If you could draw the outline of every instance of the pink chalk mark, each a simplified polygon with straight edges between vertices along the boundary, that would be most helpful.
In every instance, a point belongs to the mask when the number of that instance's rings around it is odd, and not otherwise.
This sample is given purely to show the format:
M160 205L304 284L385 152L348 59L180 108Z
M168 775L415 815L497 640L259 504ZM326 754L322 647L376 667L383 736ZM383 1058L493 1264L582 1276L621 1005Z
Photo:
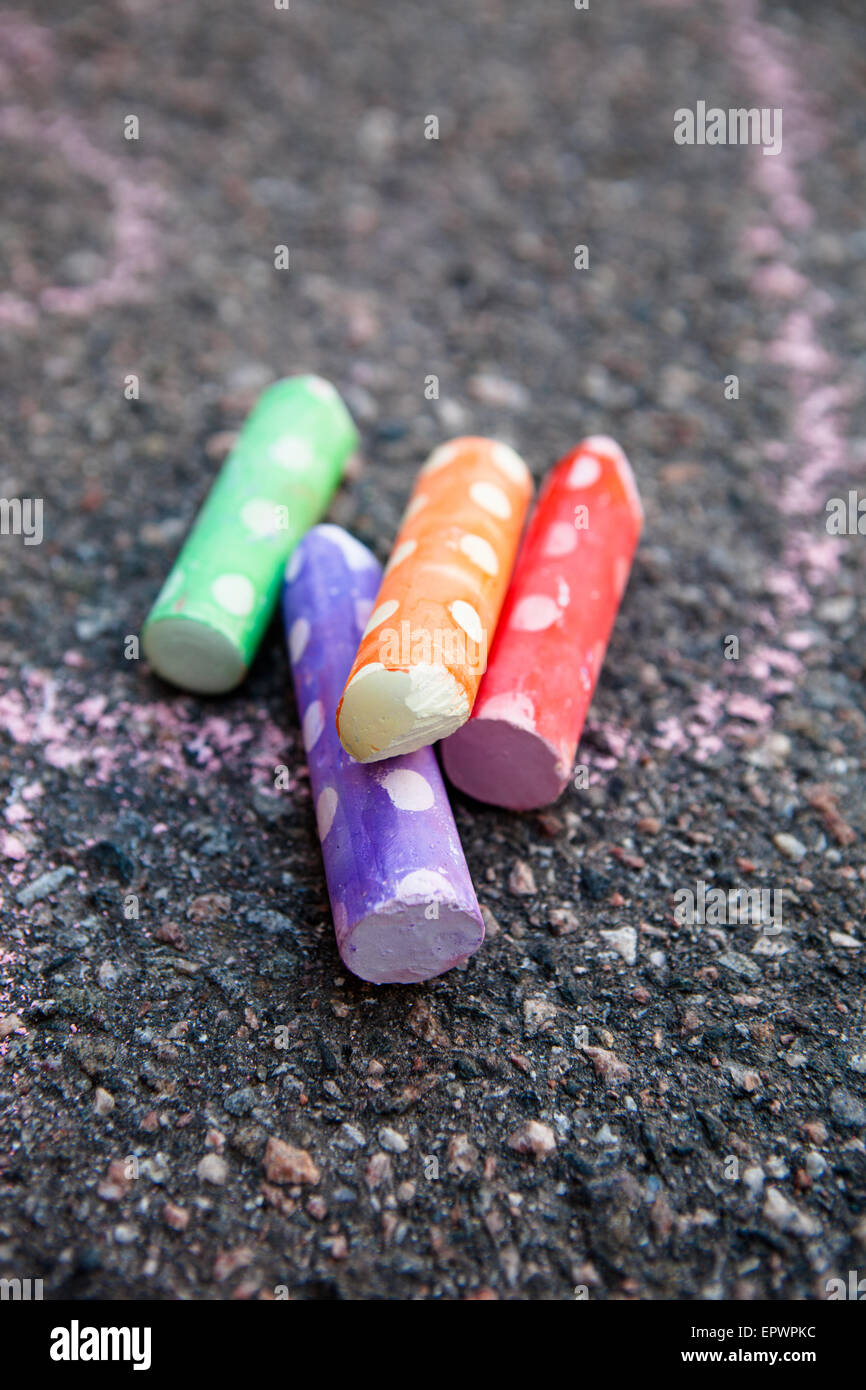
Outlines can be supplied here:
M27 850L22 840L18 836L0 829L0 854L16 862L27 858Z
M90 139L82 123L70 111L48 110L35 113L23 105L8 104L0 112L0 138L27 142L37 155L40 150L61 154L72 172L103 186L110 200L111 259L104 275L84 286L45 286L34 298L9 290L0 293L0 322L10 328L27 330L37 326L40 311L83 317L110 305L140 301L148 296L148 285L162 262L161 236L155 216L166 201L162 187L143 171L142 166L100 150ZM52 33L14 12L0 12L0 94L19 90L22 77L50 83L58 66Z
M84 775L88 785L107 785L130 768L163 771L182 782L218 776L224 771L246 772L254 782L266 787L273 786L273 768L284 763L289 737L263 711L259 718L237 723L222 715L198 716L188 701L140 703L120 700L112 706L107 697L88 695L77 685L60 684L47 672L28 668L23 674L21 687L0 692L0 728L19 746L33 748L49 767ZM31 782L27 800L42 794L41 783ZM195 758L195 767L189 765L188 754Z
M839 383L842 367L821 341L820 325L833 303L800 269L789 234L808 230L817 217L805 194L798 168L823 150L829 133L826 122L816 114L797 62L803 53L783 31L758 20L755 0L727 0L728 40L732 57L762 104L784 110L784 139L780 154L768 158L755 150L751 165L753 181L767 203L772 220L749 229L742 239L745 252L771 258L753 273L752 286L764 299L796 298L799 306L785 317L769 348L771 360L790 370L793 405L787 449L775 440L766 444L764 454L772 463L792 458L798 462L776 498L780 510L788 518L824 516L828 480L844 471L848 463L844 434L844 420L851 402L849 390ZM838 538L816 538L804 524L791 530L781 563L767 585L777 598L780 616L785 620L811 612L812 588L835 577L842 556Z
M821 341L820 323L832 307L832 300L811 281L798 263L791 239L815 226L817 216L805 193L798 168L826 147L828 124L816 115L797 63L802 50L783 32L758 20L756 0L726 0L728 46L735 65L754 91L760 104L783 110L784 138L781 151L772 158L754 150L750 175L768 207L769 218L746 229L741 238L741 251L755 263L750 282L755 295L770 302L797 301L768 347L771 360L790 371L793 403L788 440L767 439L762 450L768 463L796 465L782 485L768 481L768 489L782 514L792 521L781 563L770 570L765 583L774 603L752 614L754 625L785 645L758 645L742 664L741 671L760 683L764 700L743 692L727 694L706 684L682 720L673 716L660 722L654 746L676 753L690 752L700 762L721 749L723 737L746 737L745 725L722 725L724 712L762 727L772 724L773 708L767 697L791 692L804 669L798 654L817 641L817 635L797 626L782 633L789 623L812 612L813 589L834 579L842 559L839 539L816 535L803 519L824 518L827 483L848 466L843 425L852 397L841 381L841 365ZM686 0L667 5L658 0L644 0L653 8L695 8Z
M755 724L768 724L772 721L773 709L771 705L745 693L735 693L729 697L726 707L728 714L735 718L743 719Z
M22 82L32 81L43 84L49 83L56 76L57 64L51 31L34 23L19 11L0 11L0 92L10 91Z

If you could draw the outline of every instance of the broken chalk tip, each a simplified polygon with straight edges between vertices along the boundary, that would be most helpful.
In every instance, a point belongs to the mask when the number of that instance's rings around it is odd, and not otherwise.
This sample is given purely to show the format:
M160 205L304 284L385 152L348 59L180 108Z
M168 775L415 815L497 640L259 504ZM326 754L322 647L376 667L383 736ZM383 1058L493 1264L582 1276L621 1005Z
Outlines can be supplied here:
M367 762L418 749L445 737L466 721L472 708L502 606L532 488L531 474L522 459L507 445L477 436L453 440L435 449L418 476L338 708L338 731L345 747L358 761Z

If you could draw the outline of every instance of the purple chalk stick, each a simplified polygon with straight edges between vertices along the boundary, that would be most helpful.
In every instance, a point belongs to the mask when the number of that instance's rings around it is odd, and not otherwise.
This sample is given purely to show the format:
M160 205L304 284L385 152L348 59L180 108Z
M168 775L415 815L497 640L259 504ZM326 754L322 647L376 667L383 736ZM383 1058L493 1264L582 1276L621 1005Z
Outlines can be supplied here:
M336 733L336 708L382 579L381 566L364 546L336 525L321 525L307 532L288 563L283 594L283 614L339 952L346 967L362 979L377 983L412 983L435 977L472 955L483 941L483 923L433 747L372 764L359 764L345 752Z

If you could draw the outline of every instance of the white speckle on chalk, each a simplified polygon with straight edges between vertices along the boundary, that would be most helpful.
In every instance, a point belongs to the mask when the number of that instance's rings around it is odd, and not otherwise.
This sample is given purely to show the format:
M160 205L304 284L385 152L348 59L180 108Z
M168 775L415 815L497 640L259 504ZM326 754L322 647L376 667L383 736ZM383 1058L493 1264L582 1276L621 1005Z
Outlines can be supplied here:
M617 598L621 599L626 587L628 580L630 567L628 562L624 557L620 556L615 560L614 575L614 584Z
M321 701L312 701L308 707L304 716L302 726L302 737L305 750L309 753L315 745L324 730L324 709Z
M586 488L595 483L600 476L602 471L600 461L589 454L580 454L569 471L567 482L567 486L573 489Z
M499 566L498 558L492 545L485 539L472 533L461 536L459 547L462 553L485 573L494 577L498 572Z
M512 481L519 484L531 483L531 476L526 464L513 448L502 443L496 443L491 450L490 455L491 461Z
M279 529L278 524L279 517L277 506L267 498L254 498L245 503L240 513L240 518L243 524L252 535L258 538L270 535L276 534Z
M396 547L391 556L386 566L384 573L388 574L410 556L412 555L417 548L417 540L411 537Z
M363 634L363 638L373 631L396 612L399 606L398 600L394 599L390 599L379 605L374 611L370 617Z
M548 557L559 557L570 553L577 547L578 539L576 528L571 523L559 521L552 524L548 532L543 549L544 555Z
M480 616L472 605L462 600L457 600L451 604L449 610L454 620L473 642L478 643L482 641L483 634Z
M459 443L449 443L439 447L433 451L420 471L421 475L431 474L452 463L461 451Z
M295 436L287 435L274 442L271 446L269 452L271 460L280 466L294 472L307 470L314 463L314 452L309 442Z
M558 606L552 598L542 595L530 595L520 600L516 606L511 618L511 627L524 631L538 631L546 629L556 622L560 614Z
M570 588L564 578L560 577L557 580L557 603L560 609L566 608L569 604L571 599Z
M309 393L323 400L332 401L338 394L335 387L325 379L313 374L305 376L304 381Z
M425 901L432 897L449 899L453 897L453 889L443 875L428 869L419 869L406 874L396 885L395 896L400 900L406 902L413 900Z
M211 585L212 596L218 605L234 616L242 617L251 613L255 600L255 590L253 584L245 575L234 573L220 575Z
M175 567L170 573L160 590L154 605L156 607L166 602L182 590L184 582L184 573L179 567Z
M369 619L373 608L374 600L369 598L360 598L355 600L355 608L356 622L359 632L363 632Z
M307 646L311 630L308 620L303 617L299 617L292 623L289 633L289 650L291 662L294 664L298 662Z
M335 926L338 932L342 933L347 926L348 918L346 907L342 902L339 901L333 904L333 915Z
M338 794L332 787L325 787L319 795L316 806L317 823L320 840L324 842L332 826L338 803Z
M420 493L411 498L405 510L401 524L408 522L410 520L428 504L429 499L426 494Z
M350 534L339 527L331 524L325 524L316 529L328 539L340 550L349 568L353 571L360 571L370 567L375 563L375 559L371 552Z
M475 712L480 718L499 719L534 732L535 728L535 712L533 702L527 695L516 692L504 692L486 700Z
M299 545L292 553L286 567L285 578L288 583L293 583L298 576L303 565L304 553Z
M483 481L476 481L470 486L469 493L472 500L490 514L501 520L506 520L511 516L512 510L510 502L503 490L494 484Z
M621 468L624 463L628 467L627 458L622 448L611 436L595 435L587 438L583 441L583 448L591 452L613 459Z
M381 783L395 807L400 810L417 812L429 809L434 803L434 793L427 779L419 773L406 769L396 769L383 776Z
M346 691L364 677L378 670L385 670L382 662L370 661L361 666L355 674L348 682L346 686Z

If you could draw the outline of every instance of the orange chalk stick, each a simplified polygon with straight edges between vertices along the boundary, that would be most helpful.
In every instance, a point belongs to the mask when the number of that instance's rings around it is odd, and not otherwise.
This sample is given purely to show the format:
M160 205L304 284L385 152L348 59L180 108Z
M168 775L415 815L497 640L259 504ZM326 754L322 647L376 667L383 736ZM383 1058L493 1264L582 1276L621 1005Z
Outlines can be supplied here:
M483 438L465 436L438 447L421 470L402 521L379 592L337 710L337 732L346 751L359 762L379 761L430 744L459 728L470 715L505 596L533 486L528 467L510 446Z

